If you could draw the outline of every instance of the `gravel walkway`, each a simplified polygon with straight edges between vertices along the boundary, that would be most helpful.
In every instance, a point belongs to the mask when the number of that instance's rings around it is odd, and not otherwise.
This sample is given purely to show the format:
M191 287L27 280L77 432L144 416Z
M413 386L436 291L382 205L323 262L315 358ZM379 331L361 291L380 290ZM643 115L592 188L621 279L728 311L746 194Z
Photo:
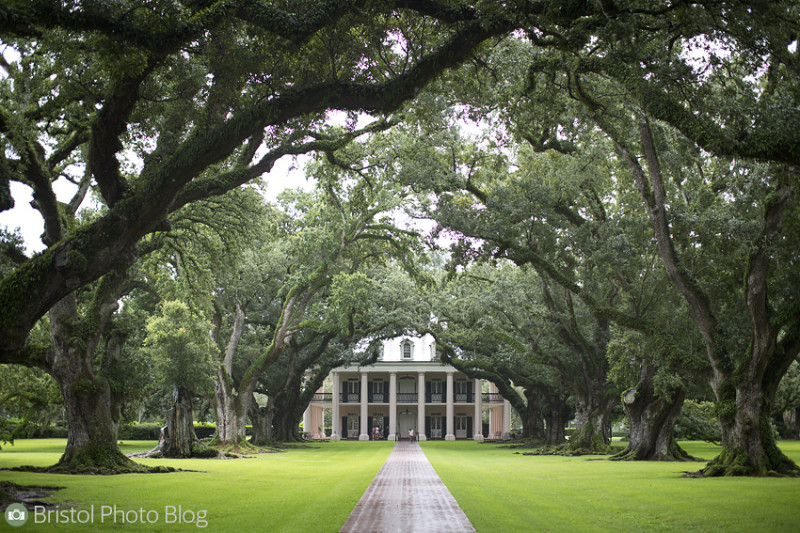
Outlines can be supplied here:
M474 532L475 530L420 448L419 444L400 441L396 445L384 464L346 521L339 533L388 533L392 532L417 533Z

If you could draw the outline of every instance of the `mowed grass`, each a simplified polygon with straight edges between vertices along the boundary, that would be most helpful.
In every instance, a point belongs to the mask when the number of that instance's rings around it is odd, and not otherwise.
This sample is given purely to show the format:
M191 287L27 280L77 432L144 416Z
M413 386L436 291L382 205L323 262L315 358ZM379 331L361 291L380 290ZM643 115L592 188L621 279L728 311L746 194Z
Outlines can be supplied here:
M137 460L147 465L165 465L196 472L181 472L166 474L138 474L107 476L72 476L0 471L0 480L19 484L65 487L47 500L66 504L62 509L89 510L94 506L94 522L83 525L55 523L52 514L50 524L34 524L33 515L21 530L30 531L163 531L168 532L191 531L328 532L338 531L390 452L394 442L327 442L315 444L313 448L290 449L284 452L254 455L250 458L215 460ZM14 445L4 445L0 453L0 469L24 465L48 466L57 462L65 446L65 440L45 439L41 440L17 440ZM115 506L139 521L138 510L155 511L158 515L156 523L122 524L123 516L117 514L117 524L110 515L101 523L101 506ZM130 442L122 446L123 452L145 451L153 447L155 442ZM180 510L190 523L179 523L175 513L167 514L167 505ZM206 528L198 527L198 511L206 511ZM9 529L4 519L0 518L0 530Z
M597 457L524 456L493 444L435 441L422 443L423 450L479 532L656 531L784 532L800 531L800 479L748 478L682 479L683 471L697 471L704 463L616 463ZM22 484L66 487L48 499L63 504L61 509L89 510L94 505L95 513L93 524L34 524L32 518L20 531L198 531L197 512L206 511L206 531L313 532L337 532L390 452L393 442L337 442L240 459L218 460L141 460L144 464L167 465L194 471L165 474L106 476L69 476L0 471L0 479ZM46 466L56 463L63 449L65 440L20 440L0 450L0 469L22 465ZM159 513L156 523L123 524L121 514L100 523L101 506L116 506L119 511L151 511ZM682 443L691 454L710 460L719 450L706 442ZM800 442L782 442L784 452L800 464ZM178 507L192 522L176 523L174 514L167 524L166 506ZM153 442L129 442L122 446L124 452L150 450ZM11 530L1 518L0 530ZM414 530L425 531L421 523Z
M682 477L684 471L698 471L705 463L612 462L598 457L525 456L490 443L430 441L422 443L423 450L444 482L479 532L601 532L615 531L624 532L795 532L800 531L800 478L729 478L691 479ZM704 442L681 443L691 455L711 460L720 448ZM784 441L780 445L788 456L800 464L800 442Z

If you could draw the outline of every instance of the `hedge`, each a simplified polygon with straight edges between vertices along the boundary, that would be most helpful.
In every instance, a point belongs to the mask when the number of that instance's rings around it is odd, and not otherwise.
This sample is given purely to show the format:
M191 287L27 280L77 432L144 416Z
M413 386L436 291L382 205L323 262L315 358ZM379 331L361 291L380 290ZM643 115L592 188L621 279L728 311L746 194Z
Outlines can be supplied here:
M118 440L159 440L162 423L147 422L145 423L134 423L121 425L118 432ZM68 438L67 427L63 425L50 425L43 428L32 425L16 438ZM201 439L212 438L215 432L215 424L211 423L195 422L194 427L197 437ZM11 421L6 424L6 429L11 433L17 426L17 422ZM252 427L248 425L245 432L249 437L252 433Z

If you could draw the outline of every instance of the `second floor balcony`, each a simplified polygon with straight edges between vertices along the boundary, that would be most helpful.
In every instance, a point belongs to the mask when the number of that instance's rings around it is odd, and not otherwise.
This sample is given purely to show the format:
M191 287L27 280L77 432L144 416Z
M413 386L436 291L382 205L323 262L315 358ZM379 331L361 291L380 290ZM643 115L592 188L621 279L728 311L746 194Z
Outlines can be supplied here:
M359 404L361 401L361 393L356 393L344 392L339 394L339 402L345 404ZM474 393L471 392L467 393L453 393L453 402L456 404L467 404L474 403L476 398ZM396 403L401 404L416 404L419 398L418 393L397 393L396 398ZM368 392L368 403L386 404L390 403L390 398L388 393L380 393ZM483 404L500 404L504 402L502 395L498 393L481 393L481 400ZM425 398L425 404L445 404L447 400L445 393L426 393ZM331 403L334 395L330 393L315 393L312 397L311 401L317 403Z

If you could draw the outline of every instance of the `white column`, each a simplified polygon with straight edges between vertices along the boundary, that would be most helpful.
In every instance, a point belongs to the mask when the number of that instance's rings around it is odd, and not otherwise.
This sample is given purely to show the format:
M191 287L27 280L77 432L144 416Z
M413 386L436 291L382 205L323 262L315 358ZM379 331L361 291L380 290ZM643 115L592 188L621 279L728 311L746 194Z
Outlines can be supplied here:
M418 440L423 441L427 439L425 432L425 373L420 371L418 374L418 417L417 430Z
M314 423L319 429L319 438L324 439L326 438L325 421L325 411L324 407L317 407L317 414L318 420Z
M369 433L368 400L368 376L367 372L361 372L361 396L360 401L361 409L360 413L361 425L359 437L359 441L364 441L369 440Z
M314 438L313 435L318 432L316 427L312 431L311 410L312 408L310 404L304 412L303 417L303 433L307 434L308 438Z
M389 413L390 423L388 440L392 441L397 439L397 375L395 371L390 372L389 393Z
M491 439L497 439L501 437L500 432L502 417L498 415L499 406L492 404L491 403L488 409L489 419L489 433L488 437ZM489 381L489 394L496 394L498 390L495 384Z
M475 379L473 387L475 408L474 407L473 426L473 439L477 441L481 441L485 439L482 433L482 383L480 379Z
M455 440L454 427L454 392L453 388L454 384L453 375L453 371L448 371L446 375L446 433L445 440Z
M504 400L503 409L503 414L502 439L510 439L511 419L511 405L508 400Z
M340 377L338 373L334 371L332 374L333 378L332 389L332 429L331 440L340 440L342 428L340 428L341 422L339 403Z

